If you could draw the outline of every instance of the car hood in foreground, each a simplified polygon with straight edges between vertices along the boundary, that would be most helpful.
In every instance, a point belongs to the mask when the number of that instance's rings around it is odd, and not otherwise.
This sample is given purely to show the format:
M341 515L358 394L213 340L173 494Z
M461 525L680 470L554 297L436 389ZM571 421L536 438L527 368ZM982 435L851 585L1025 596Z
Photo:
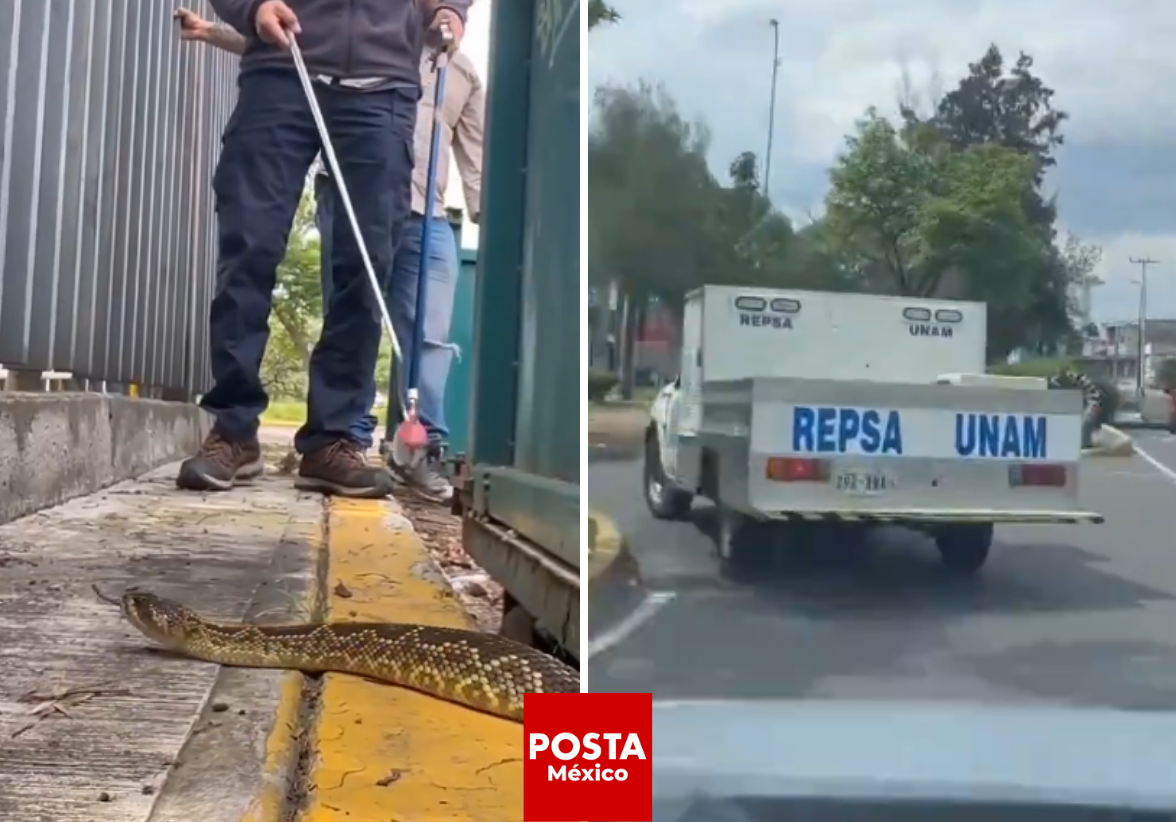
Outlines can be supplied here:
M742 797L887 801L915 801L1110 807L1141 810L1176 809L1176 714L1080 708L999 707L957 704L735 701L654 702L654 800L660 805L694 797Z

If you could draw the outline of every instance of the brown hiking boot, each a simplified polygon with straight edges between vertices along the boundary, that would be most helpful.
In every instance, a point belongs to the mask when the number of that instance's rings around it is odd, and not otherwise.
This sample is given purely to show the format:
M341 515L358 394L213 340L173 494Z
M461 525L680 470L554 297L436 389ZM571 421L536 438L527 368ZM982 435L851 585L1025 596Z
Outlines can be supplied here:
M390 496L393 489L393 480L385 467L370 465L366 460L365 451L360 445L349 440L338 440L302 456L297 477L294 484L299 489L352 498L377 499Z
M264 464L259 443L256 439L243 443L226 442L214 429L205 439L198 454L184 461L177 477L177 487L184 490L201 491L227 491L237 484L246 482L264 473Z

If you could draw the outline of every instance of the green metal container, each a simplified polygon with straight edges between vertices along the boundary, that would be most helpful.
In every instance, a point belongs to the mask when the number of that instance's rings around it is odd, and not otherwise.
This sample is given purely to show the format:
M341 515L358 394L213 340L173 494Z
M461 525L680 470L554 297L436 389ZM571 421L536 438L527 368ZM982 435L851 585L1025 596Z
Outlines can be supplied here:
M445 418L450 430L449 447L454 455L466 454L469 440L471 387L473 377L472 358L477 265L477 251L473 249L463 249L459 247L460 270L452 316L449 341L460 349L460 356L452 361L445 395Z
M472 354L472 424L467 451L472 478L463 491L463 501L480 515L466 531L466 548L571 652L578 648L580 409L579 151L580 69L579 3L570 0L514 0L493 5L483 186ZM490 541L479 522L503 529ZM537 548L525 569L520 567L530 548ZM510 540L522 541L527 546L510 548ZM510 579L531 580L513 587Z

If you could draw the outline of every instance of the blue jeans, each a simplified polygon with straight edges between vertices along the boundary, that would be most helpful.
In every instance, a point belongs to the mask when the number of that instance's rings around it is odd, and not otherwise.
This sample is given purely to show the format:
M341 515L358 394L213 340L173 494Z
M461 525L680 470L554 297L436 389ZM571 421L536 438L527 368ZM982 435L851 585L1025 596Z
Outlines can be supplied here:
M277 68L246 71L240 75L238 102L226 126L214 181L218 237L217 287L210 308L211 367L214 384L200 404L215 417L216 432L230 442L246 442L256 437L259 418L269 402L259 376L267 341L277 267L282 258L309 167L319 150L319 136L295 71ZM360 94L323 87L316 92L349 183L357 215L378 273L390 271L401 229L411 210L412 144L419 95L412 90L397 89ZM304 454L354 436L353 422L371 406L370 389L380 341L380 326L359 250L348 227L340 226L329 247L334 288L310 362L307 421L296 434L295 447Z
M459 269L455 234L445 218L433 218L427 222L431 232L424 337L419 374L419 415L431 441L441 444L448 439L449 433L444 416L445 388L455 350L448 343ZM393 382L400 388L388 398L391 407L404 388L403 382L413 344L417 289L420 267L422 231L426 220L414 212L405 222L385 293L389 315L406 360L405 364L393 363ZM326 177L316 178L317 224L322 237L337 236L336 213L340 224L347 224L346 215L333 193L334 188ZM366 412L355 420L351 428L353 437L369 448L373 444L379 421L372 412L377 392L374 367L366 394ZM333 289L333 273L329 243L323 239L321 265L322 291L326 302Z

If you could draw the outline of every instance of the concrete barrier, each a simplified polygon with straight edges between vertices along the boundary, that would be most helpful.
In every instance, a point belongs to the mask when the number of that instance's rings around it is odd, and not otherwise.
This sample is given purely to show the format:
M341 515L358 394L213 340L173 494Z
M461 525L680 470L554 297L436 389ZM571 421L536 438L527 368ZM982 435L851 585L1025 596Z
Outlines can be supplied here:
M1093 446L1082 450L1082 457L1121 457L1134 455L1135 449L1132 437L1116 427L1105 425L1092 436Z
M140 475L195 451L208 429L211 419L195 405L90 393L0 393L0 524Z

